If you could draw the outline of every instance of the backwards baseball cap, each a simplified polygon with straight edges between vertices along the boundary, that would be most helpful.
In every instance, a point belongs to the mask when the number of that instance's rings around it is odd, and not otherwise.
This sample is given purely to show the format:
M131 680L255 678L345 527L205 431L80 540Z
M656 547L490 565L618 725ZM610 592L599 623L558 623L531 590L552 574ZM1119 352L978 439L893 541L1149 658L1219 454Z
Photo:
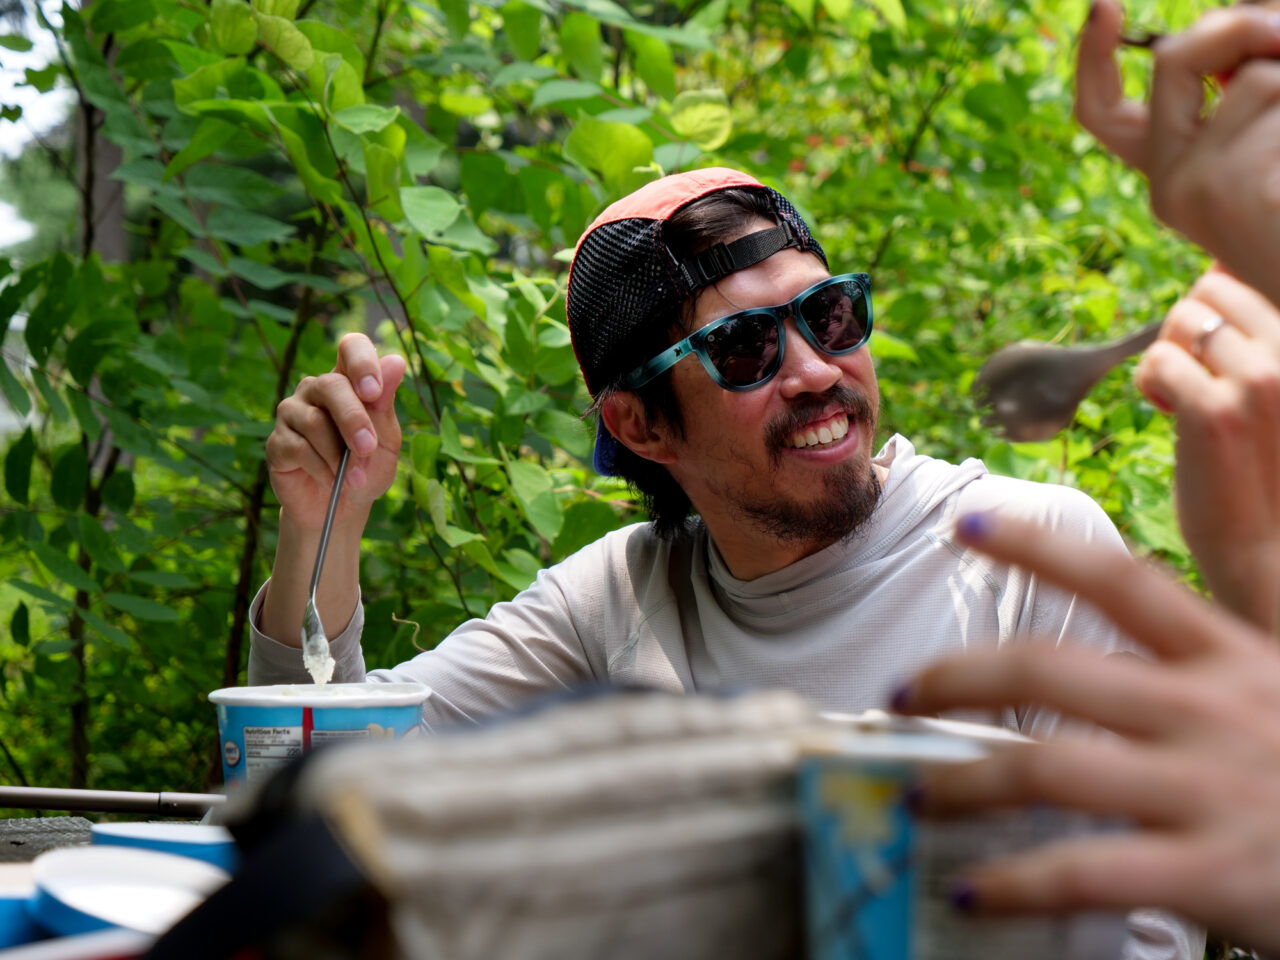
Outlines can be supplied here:
M609 206L591 225L578 242L570 272L565 308L575 353L588 388L593 397L649 358L642 354L646 343L652 341L655 325L664 331L679 319L682 304L696 292L735 271L756 265L784 248L795 248L816 254L826 263L825 253L793 206L778 192L743 173L725 168L709 168L661 177ZM662 232L667 221L687 205L715 193L732 188L759 190L768 198L778 221L776 226L682 257L669 247ZM601 474L616 475L615 460L622 447L599 419L593 464Z

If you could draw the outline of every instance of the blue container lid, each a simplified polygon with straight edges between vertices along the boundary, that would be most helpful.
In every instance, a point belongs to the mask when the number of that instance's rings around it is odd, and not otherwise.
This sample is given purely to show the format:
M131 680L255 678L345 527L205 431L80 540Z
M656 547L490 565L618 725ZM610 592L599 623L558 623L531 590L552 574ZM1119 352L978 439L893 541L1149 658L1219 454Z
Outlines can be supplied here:
M227 871L194 859L150 850L101 845L60 848L41 854L32 864L36 891L31 903L32 918L48 932L65 936L118 927L154 935L165 931L231 878Z
M206 824L138 821L129 822L98 823L91 827L92 844L110 845L143 848L202 860L229 871L234 871L238 860L234 839L225 827Z

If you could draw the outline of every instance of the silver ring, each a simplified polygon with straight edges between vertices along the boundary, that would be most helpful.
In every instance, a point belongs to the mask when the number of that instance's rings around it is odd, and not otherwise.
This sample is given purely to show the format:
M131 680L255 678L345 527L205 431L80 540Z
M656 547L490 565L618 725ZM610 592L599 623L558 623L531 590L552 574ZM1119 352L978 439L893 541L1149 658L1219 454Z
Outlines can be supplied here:
M1216 313L1212 313L1203 320L1201 327L1192 342L1192 355L1198 360L1203 360L1203 355L1209 338L1225 324L1224 318Z

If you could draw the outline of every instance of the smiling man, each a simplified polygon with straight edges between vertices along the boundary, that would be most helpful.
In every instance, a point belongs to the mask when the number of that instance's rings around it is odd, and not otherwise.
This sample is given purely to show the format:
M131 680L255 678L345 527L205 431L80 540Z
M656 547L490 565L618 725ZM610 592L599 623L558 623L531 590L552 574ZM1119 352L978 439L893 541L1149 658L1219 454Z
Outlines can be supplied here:
M608 207L580 240L571 271L566 310L577 356L598 415L596 469L626 478L643 496L652 521L616 530L539 575L533 587L451 632L435 649L397 666L368 672L370 681L418 680L432 687L425 718L431 728L480 719L540 695L589 682L642 684L673 690L782 686L800 691L825 710L854 711L886 705L897 684L927 663L964 648L1017 642L1023 633L1108 650L1123 646L1112 626L1069 596L962 546L951 536L955 517L999 505L1026 517L1125 549L1101 508L1078 491L990 475L976 459L955 465L917 454L907 439L896 435L875 452L879 395L869 344L873 322L872 280L864 273L832 273L820 245L787 199L743 173L714 167L663 178ZM392 401L405 367L402 357L378 357L366 337L344 338L334 373L306 379L282 405L266 448L273 486L283 508L274 574L252 605L251 683L306 681L299 650L301 616L332 479L344 444L354 452L317 597L341 682L364 679L358 575L360 539L371 503L393 482L401 439ZM1052 715L1026 711L985 718L1032 735L1047 734Z
M906 438L895 435L875 453L879 393L868 343L873 323L871 279L863 273L832 273L821 247L787 199L741 172L708 169L662 178L609 207L580 240L571 271L566 310L577 356L599 417L595 464L601 472L624 477L642 493L652 521L616 530L540 574L532 587L454 630L431 651L367 674L359 642L363 621L358 579L360 539L371 505L393 481L401 439L392 401L406 365L401 357L382 357L362 335L344 337L334 372L305 380L281 406L266 450L274 489L281 503L281 530L273 574L251 607L250 683L308 682L300 651L301 620L327 498L344 445L354 452L318 594L321 619L329 627L336 681L417 681L431 687L424 718L430 729L480 720L543 695L588 683L634 684L676 691L778 686L798 691L822 709L846 712L885 706L903 680L946 654L1016 643L1026 636L1111 651L1127 645L1097 612L1025 572L972 551L953 537L956 517L993 508L1122 551L1124 543L1101 509L1079 491L990 475L977 459L954 465L918 454ZM1158 914L1138 916L1125 957L1199 957L1204 937ZM1038 708L969 715L1041 738L1051 731L1057 715Z

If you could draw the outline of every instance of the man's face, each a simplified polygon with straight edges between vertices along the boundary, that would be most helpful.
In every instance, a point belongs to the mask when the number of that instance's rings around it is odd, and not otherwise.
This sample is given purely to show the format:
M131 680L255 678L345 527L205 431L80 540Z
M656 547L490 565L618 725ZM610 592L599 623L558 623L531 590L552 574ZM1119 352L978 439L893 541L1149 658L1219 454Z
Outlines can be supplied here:
M684 420L685 436L669 438L675 460L666 466L690 498L719 545L732 530L753 531L783 543L815 549L846 536L869 514L879 490L870 467L879 400L873 364L866 347L839 357L817 352L800 334L792 318L785 323L785 356L780 371L765 385L740 393L719 388L697 361L678 363L672 370L672 387ZM696 305L693 329L745 308L783 304L829 274L815 255L789 248L748 269L736 271L703 292ZM773 225L762 220L745 233Z

